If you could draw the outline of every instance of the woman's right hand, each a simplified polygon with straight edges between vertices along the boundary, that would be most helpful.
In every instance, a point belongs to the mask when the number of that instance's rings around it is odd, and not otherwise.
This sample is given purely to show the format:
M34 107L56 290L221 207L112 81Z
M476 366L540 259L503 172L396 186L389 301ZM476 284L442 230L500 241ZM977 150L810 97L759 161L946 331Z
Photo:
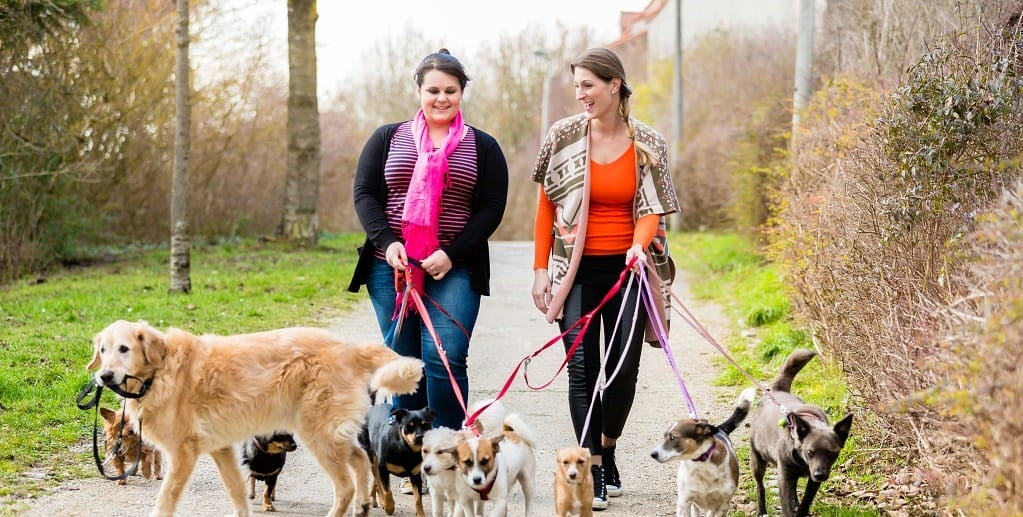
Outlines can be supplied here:
M385 257L387 264L399 272L404 272L405 268L408 263L405 247L402 242L395 242L388 246L385 252Z
M542 313L546 314L551 300L551 283L546 269L536 269L534 272L534 279L531 293L536 308Z

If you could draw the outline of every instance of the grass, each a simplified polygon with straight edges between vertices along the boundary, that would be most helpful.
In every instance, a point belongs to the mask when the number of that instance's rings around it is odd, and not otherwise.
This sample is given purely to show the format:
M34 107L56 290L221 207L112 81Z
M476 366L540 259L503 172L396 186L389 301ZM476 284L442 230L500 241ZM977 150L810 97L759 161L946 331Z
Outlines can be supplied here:
M0 290L0 499L15 500L67 479L93 474L91 439L94 413L78 410L74 399L89 377L84 367L91 356L91 336L116 319L145 320L161 329L173 324L196 332L231 333L306 324L317 326L344 311L364 296L345 291L356 261L355 247L361 243L361 235L325 236L318 247L303 250L275 242L235 241L206 246L193 244L191 256L192 295L169 295L168 250L128 251L107 264L56 272L44 278L28 278ZM105 405L114 406L114 398L104 398Z
M777 267L767 262L749 239L732 234L683 233L670 236L672 252L678 266L691 275L690 291L696 298L718 302L739 328L725 344L731 356L751 375L764 384L777 373L789 352L796 348L813 348L812 334L792 321L789 298ZM868 466L848 459L863 456L856 453L860 448L855 431L840 457L831 480L825 483L814 505L814 515L835 517L870 516L881 514L871 505L861 505L846 498L829 497L829 491L849 492L848 485L877 487L882 481ZM849 392L839 368L819 357L805 368L796 379L793 389L808 402L819 405L836 421L849 411ZM740 494L749 503L756 501L754 485L748 469L749 445L738 444L737 452L743 471ZM752 383L724 358L717 358L724 372L716 381L719 385L748 386ZM778 505L776 491L768 488L768 509Z

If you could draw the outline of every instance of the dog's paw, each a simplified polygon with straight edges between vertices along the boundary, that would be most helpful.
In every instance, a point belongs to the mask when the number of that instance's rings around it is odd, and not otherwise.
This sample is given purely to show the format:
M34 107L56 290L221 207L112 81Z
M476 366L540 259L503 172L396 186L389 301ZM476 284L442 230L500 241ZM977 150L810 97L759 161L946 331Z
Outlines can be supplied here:
M262 506L263 511L268 512L275 512L275 508L273 504L272 503L264 502Z

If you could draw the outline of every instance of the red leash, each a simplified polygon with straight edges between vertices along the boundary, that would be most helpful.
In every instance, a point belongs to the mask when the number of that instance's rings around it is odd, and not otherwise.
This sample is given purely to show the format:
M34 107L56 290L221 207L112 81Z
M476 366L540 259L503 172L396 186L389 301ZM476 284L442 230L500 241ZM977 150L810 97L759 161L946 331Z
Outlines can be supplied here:
M565 331L550 340L536 350L519 361L499 392L490 403L483 406L472 414L467 416L465 425L471 425L479 415L508 392L521 367L523 371L523 377L527 386L534 391L542 390L550 386L561 372L565 369L570 358L574 354L594 317L612 298L621 288L628 272L638 259L633 258L620 274L616 282L595 308L584 315ZM582 328L567 352L563 361L550 380L539 386L534 387L528 380L528 363L554 344L560 342L564 336L581 324Z

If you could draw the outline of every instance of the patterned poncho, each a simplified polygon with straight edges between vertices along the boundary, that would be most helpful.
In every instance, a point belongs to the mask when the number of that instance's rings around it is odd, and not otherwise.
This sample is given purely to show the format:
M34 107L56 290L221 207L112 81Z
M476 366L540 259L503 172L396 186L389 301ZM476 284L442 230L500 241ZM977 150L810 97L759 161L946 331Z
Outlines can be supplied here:
M547 195L555 205L554 242L548 271L552 281L552 300L546 316L549 323L561 317L564 302L572 285L584 247L589 204L590 176L588 153L589 145L589 118L584 112L558 121L551 128L539 152L532 176L533 181L541 183ZM663 136L653 128L633 118L634 138L637 155L637 187L633 207L633 221L649 214L665 215L679 211L679 204L668 167L668 146ZM663 217L651 245L647 250L647 257L655 267L662 281L659 287L667 309L671 281L674 276L674 265L670 258L666 237L666 227Z

